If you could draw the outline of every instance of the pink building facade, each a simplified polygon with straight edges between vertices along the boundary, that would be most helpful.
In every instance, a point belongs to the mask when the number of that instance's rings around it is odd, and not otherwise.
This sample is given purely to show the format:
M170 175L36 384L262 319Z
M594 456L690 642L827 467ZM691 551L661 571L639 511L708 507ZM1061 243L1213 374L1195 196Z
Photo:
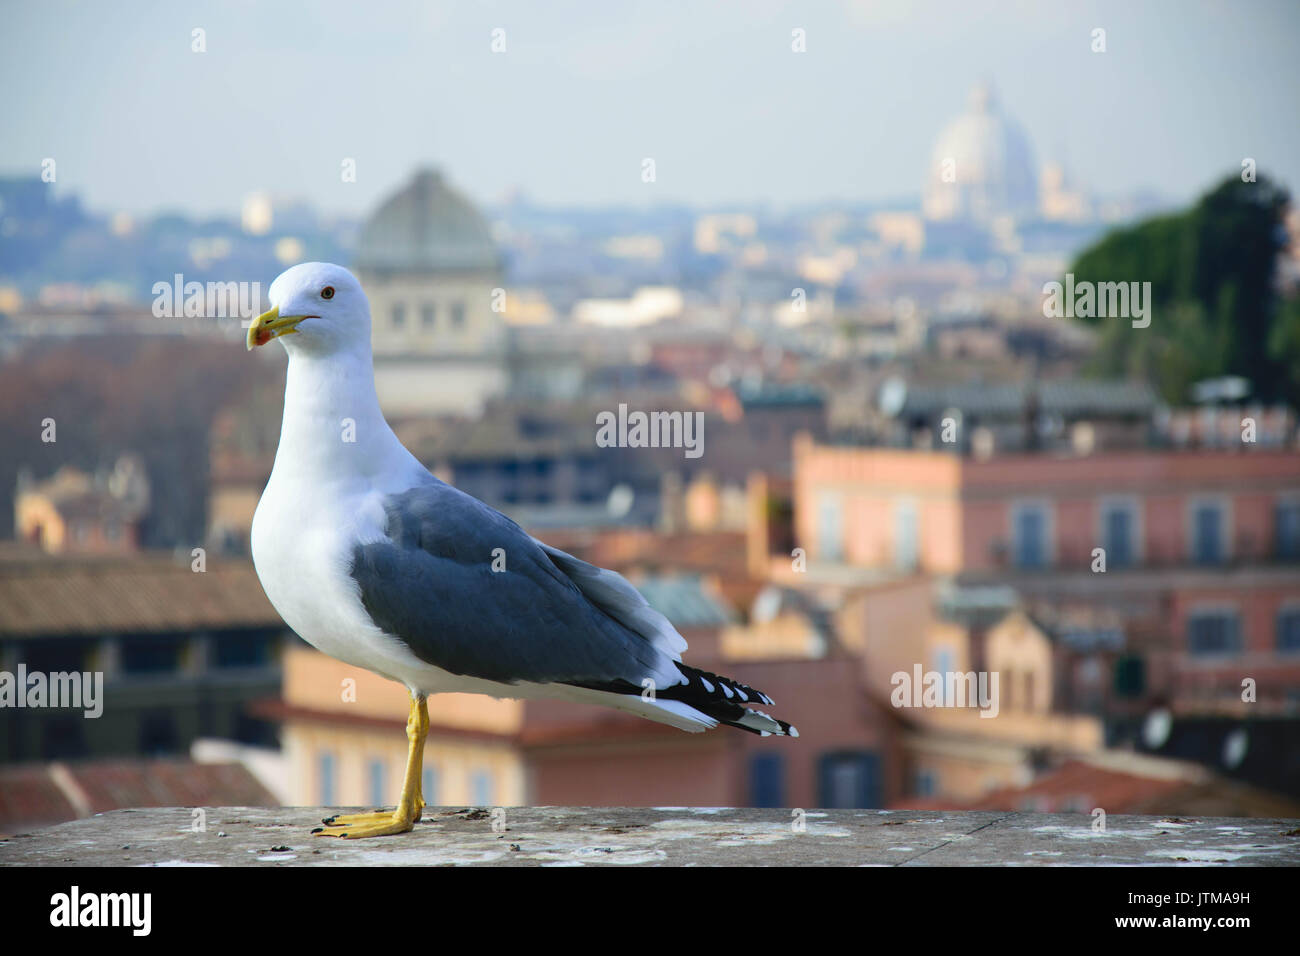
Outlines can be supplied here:
M949 577L963 585L1009 584L1029 607L1051 607L1057 619L1083 621L1096 628L1117 626L1125 633L1126 651L1143 657L1141 689L1130 689L1134 709L1159 701L1195 712L1239 708L1248 678L1264 711L1300 713L1300 454L1286 450L1136 450L1075 456L1047 453L1006 455L982 460L939 451L818 445L803 438L795 444L794 493L795 533L811 565L846 565Z

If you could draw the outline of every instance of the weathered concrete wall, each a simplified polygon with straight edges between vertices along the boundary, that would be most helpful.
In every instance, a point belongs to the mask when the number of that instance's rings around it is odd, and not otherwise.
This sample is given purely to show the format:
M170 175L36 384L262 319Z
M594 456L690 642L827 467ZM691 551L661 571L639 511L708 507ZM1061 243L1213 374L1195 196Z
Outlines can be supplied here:
M839 865L1108 865L1141 864L1300 865L1300 820L1109 816L1104 832L1093 832L1090 816L1075 814L845 810L808 811L800 817L781 810L681 808L545 808L459 809L430 807L413 833L351 842L317 837L308 831L330 812L317 808L216 808L205 811L204 830L194 830L196 811L184 808L115 811L25 834L0 838L0 865L218 865L287 866L316 865Z

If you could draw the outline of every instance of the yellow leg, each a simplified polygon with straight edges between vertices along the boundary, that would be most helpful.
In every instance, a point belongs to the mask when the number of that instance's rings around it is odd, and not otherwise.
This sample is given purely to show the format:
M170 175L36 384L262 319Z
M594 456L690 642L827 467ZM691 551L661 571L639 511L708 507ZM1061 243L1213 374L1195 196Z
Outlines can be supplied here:
M401 796L398 805L391 814L383 811L368 813L332 816L323 820L324 826L313 829L312 834L351 839L409 832L419 819L424 805L421 788L423 753L429 725L426 696L412 694L407 726L408 756Z
M420 819L422 811L426 805L422 792L423 770L423 759L426 741L429 728L429 718L427 704L427 697L422 695L417 697L413 695L412 702L417 715L419 744L416 756L415 781L415 799L416 821Z

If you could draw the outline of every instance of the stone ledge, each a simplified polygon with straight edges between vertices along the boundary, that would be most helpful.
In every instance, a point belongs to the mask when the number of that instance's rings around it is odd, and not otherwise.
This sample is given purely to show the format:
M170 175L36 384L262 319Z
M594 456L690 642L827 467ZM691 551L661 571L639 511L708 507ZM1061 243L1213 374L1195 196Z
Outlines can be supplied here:
M1109 816L1105 832L1093 832L1090 816L1078 814L848 810L806 811L804 832L797 832L790 811L716 808L622 808L512 807L497 809L429 808L412 834L348 842L311 836L308 831L330 812L320 808L214 808L206 811L206 831L194 832L192 808L121 810L0 839L0 865L138 866L143 865L296 866L309 865L706 865L941 866L972 865L1300 865L1300 820Z

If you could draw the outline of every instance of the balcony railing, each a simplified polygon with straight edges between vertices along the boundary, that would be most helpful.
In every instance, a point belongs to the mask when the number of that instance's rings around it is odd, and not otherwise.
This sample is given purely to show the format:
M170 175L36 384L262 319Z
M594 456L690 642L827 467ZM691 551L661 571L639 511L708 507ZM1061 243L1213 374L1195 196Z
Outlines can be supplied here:
M1111 552L1106 555L1106 572L1111 573L1129 570L1193 570L1234 569L1264 567L1300 568L1300 554L1289 548L1270 546L1261 547L1247 536L1238 537L1231 550L1217 560L1206 560L1179 548L1148 544L1130 559L1117 561ZM1091 569L1094 560L1093 549L1103 545L1095 544L1057 546L1054 554L1049 554L1041 561L1030 563L1017 563L1015 549L1003 538L990 543L989 552L997 568L1030 574L1037 571L1052 572Z

